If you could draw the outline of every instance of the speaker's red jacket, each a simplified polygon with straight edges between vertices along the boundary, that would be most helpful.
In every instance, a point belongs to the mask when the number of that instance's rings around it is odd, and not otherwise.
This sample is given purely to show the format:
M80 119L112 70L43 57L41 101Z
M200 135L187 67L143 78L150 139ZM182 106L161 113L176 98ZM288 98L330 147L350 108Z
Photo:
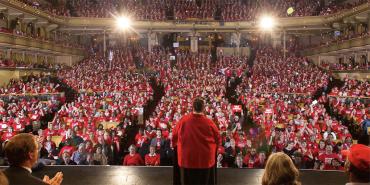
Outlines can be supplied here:
M193 114L186 115L177 123L175 128L173 131L173 146L177 146L178 154L178 166L185 168L209 168L214 166L216 161L216 154L219 141L220 135L219 131L215 123L204 115L200 114Z

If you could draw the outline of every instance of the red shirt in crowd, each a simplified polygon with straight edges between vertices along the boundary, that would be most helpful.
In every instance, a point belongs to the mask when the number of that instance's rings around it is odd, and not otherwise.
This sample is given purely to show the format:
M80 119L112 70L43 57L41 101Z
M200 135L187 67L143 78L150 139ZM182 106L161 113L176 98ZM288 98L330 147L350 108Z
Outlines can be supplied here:
M59 153L60 158L64 152L68 152L70 156L72 155L75 150L76 149L72 146L63 146Z
M261 166L260 161L257 155L253 157L250 155L246 155L243 160L243 163L249 168L259 168Z
M180 167L187 168L209 168L215 165L216 153L220 136L219 131L215 123L204 115L200 114L196 114L192 113L184 116L179 122L176 126L173 133L173 146L178 146L178 163Z
M146 154L145 157L145 165L148 166L159 166L160 164L160 156L159 154L149 155L151 154Z
M9 133L11 132L6 132L2 135L1 139L2 141L6 141L10 139L17 134L13 133L15 132Z
M144 163L140 155L138 154L130 155L132 154L127 154L124 158L123 165L126 166L139 166L144 164Z
M335 153L329 154L324 153L324 154L319 155L318 159L322 162L324 163L324 170L328 170L332 167L331 165L332 161L334 158L339 159L339 156L336 154Z

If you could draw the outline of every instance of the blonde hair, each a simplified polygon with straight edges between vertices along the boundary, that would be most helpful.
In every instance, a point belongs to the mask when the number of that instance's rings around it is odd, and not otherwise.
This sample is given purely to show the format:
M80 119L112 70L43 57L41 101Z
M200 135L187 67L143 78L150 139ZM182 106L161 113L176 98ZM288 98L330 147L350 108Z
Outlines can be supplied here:
M267 161L264 173L262 179L262 185L299 185L302 184L298 181L299 173L298 169L295 166L291 158L287 155L284 153L281 152L277 153L271 154Z

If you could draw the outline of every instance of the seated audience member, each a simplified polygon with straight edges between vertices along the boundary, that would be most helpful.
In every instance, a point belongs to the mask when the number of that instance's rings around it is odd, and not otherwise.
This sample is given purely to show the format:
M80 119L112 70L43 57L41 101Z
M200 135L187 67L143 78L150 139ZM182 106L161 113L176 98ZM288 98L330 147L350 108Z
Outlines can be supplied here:
M330 145L326 145L326 149L325 153L322 154L318 156L318 159L322 162L320 163L324 164L324 168L322 169L327 170L328 170L334 167L331 165L333 164L332 161L333 159L337 159L339 161L340 159L338 154L334 153L333 152L333 146L329 144Z
M145 157L145 165L148 166L159 166L160 164L160 155L158 154L156 154L155 146L150 146L149 149L149 154L146 154Z
M38 146L35 136L28 134L23 133L15 136L9 140L5 147L5 153L11 166L4 171L5 176L7 177L10 184L13 185L60 185L63 179L63 174L60 172L57 173L54 178L50 179L48 176L44 176L43 180L37 178L31 175L32 171L31 169L33 165L37 162L39 153Z
M258 168L260 165L259 155L257 153L255 148L252 148L250 152L250 154L246 154L243 161L244 165L249 168Z
M223 156L220 152L217 157L217 168L222 168L223 166Z
M236 156L234 164L234 168L243 168L247 166L243 163L243 156L240 154Z
M297 151L292 155L292 159L295 165L298 169L304 169L306 168L304 163L302 153L301 153Z
M87 155L85 147L85 144L81 143L78 147L78 150L73 153L71 158L76 164L81 165L85 165L89 164L87 162Z
M132 144L129 148L129 154L127 154L124 158L123 165L126 166L139 166L144 164L144 162L139 154L136 153L136 147L133 145Z
M58 165L76 165L76 163L72 160L71 159L70 155L68 151L64 151L66 152L63 152L60 164Z
M108 164L108 160L106 155L102 152L102 146L100 145L95 146L96 150L95 148L95 153L93 155L93 164L96 165L106 165Z
M290 143L289 141L287 145L283 150L283 152L288 155L288 156L292 158L293 155L295 151L294 144L294 142L290 141Z
M298 169L294 166L294 164L292 160L289 156L284 153L280 152L272 154L271 154L267 161L264 173L262 179L262 185L280 185L284 184L295 185L299 185L302 184L298 181L299 173Z
M360 144L355 144L348 150L346 150L342 151L342 155L347 156L347 159L345 165L345 170L349 175L349 183L345 184L347 185L362 185L369 184L370 182L370 151L370 147Z

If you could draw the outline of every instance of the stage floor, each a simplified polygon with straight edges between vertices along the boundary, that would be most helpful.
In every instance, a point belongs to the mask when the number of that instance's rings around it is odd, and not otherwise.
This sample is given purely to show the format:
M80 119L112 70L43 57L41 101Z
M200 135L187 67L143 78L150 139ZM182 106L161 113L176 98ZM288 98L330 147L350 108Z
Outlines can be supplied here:
M41 177L45 174L52 176L58 171L62 171L64 174L64 180L62 185L172 185L172 167L135 167L113 166L48 166L41 170L34 173L34 175ZM262 184L260 180L264 170L256 169L232 169L226 168L224 169L218 169L218 185L259 185ZM301 181L303 185L343 185L348 181L345 173L337 171L324 171L302 170L301 173Z

